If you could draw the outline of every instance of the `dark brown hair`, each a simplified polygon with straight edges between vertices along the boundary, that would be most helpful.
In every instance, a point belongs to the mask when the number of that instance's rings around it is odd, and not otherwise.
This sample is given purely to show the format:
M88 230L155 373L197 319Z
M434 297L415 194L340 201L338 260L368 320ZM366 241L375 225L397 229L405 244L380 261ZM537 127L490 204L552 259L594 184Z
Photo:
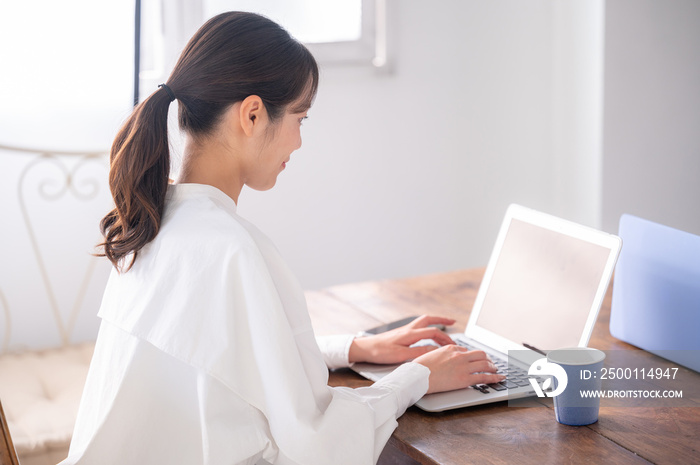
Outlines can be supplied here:
M170 169L170 158L167 131L167 115L172 93L179 102L178 120L181 129L193 136L210 134L228 107L252 95L260 96L272 122L277 121L291 103L298 102L300 112L310 107L318 86L318 67L311 53L276 23L260 15L242 12L229 12L213 17L198 30L186 46L167 81L167 88L161 88L136 107L117 135L111 148L109 182L115 206L101 221L100 226L104 239L102 256L106 256L119 272L130 269L140 249L156 237L163 213ZM124 259L131 254L131 262L125 267Z

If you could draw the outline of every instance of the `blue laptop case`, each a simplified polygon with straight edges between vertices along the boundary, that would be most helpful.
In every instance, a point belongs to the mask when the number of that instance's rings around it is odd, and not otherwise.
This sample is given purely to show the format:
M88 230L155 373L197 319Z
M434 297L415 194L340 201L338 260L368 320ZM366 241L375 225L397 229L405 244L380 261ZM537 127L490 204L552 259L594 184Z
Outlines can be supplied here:
M696 371L700 371L700 236L681 231L630 215L623 215L620 220L619 235L624 243L615 269L610 324L610 331L612 336Z

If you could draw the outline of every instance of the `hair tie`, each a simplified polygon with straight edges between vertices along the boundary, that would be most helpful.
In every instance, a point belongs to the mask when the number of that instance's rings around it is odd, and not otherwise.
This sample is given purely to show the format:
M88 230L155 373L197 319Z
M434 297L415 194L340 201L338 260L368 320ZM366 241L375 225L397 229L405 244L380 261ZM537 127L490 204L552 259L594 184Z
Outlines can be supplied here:
M163 84L158 85L159 88L163 88L166 92L170 98L170 100L171 102L176 99L176 97L173 91L167 85L163 83Z

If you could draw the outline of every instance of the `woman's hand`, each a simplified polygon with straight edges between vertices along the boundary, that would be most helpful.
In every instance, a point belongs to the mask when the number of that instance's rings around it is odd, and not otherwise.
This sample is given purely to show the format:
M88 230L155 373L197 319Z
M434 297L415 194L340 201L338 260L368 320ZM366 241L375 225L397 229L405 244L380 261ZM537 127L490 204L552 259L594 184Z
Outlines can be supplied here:
M498 370L483 351L471 351L458 345L451 345L442 347L415 359L414 362L422 364L430 369L428 393L440 392L463 388L477 384L490 384L505 380L505 376L494 374Z
M424 339L431 339L441 346L446 345L454 345L454 341L449 336L439 329L429 325L451 325L456 322L452 319L425 315L418 318L404 326L380 334L354 339L349 351L349 359L350 363L365 362L381 364L391 364L400 363L414 359L438 348L433 345L410 347L414 343Z

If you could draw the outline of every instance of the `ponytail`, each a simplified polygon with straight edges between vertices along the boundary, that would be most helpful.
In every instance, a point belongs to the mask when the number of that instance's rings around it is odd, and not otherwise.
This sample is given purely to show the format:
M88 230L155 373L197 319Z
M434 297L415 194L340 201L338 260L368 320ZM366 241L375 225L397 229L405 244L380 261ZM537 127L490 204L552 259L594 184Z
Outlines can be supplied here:
M101 221L100 228L105 240L101 245L104 252L99 256L106 256L118 271L129 271L140 249L155 238L159 230L164 207L170 167L170 158L167 131L167 120L168 110L171 99L165 88L161 88L142 103L137 106L117 135L111 149L110 158L109 184L115 206ZM131 262L126 265L126 257L132 253Z

